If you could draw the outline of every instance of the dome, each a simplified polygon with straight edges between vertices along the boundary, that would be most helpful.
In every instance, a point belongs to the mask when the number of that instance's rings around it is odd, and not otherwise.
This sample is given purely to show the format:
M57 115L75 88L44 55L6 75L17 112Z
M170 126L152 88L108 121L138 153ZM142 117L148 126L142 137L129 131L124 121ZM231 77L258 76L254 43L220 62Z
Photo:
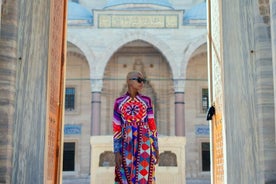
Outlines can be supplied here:
M203 2L193 7L185 12L183 20L184 22L184 24L205 24L207 19L207 13L206 6L206 2Z
M93 16L91 12L87 9L79 4L74 2L68 2L68 18L69 22L71 20L84 20L88 23L92 23L93 21Z
M114 6L124 5L129 4L145 4L161 6L165 7L172 8L171 2L170 4L168 0L108 0L104 8L108 8Z

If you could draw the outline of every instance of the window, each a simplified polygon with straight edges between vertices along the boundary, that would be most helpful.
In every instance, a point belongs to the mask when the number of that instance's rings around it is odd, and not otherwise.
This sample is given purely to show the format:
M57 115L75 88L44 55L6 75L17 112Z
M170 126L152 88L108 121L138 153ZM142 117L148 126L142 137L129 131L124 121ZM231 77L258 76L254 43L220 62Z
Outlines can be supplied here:
M73 142L66 142L68 143L64 143L63 161L63 171L75 171L75 143Z
M208 89L204 88L206 89L202 89L202 110L201 108L202 112L202 113L206 113L208 109L209 105L208 93Z
M75 109L75 88L66 88L65 95L65 110L71 111Z
M204 142L201 143L202 160L202 171L210 171L210 143Z

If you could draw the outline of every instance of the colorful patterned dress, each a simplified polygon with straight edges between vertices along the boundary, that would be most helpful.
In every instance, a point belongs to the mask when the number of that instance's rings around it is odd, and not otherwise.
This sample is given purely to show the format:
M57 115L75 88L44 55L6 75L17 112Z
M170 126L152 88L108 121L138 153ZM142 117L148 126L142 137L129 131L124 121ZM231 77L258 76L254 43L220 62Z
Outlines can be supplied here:
M151 101L149 97L138 94L135 98L131 98L127 92L126 94L116 99L114 106L113 126L114 136L114 153L119 152L123 155L122 167L120 168L115 167L115 184L155 184L155 172L156 154L155 150L158 150L158 146L157 131Z

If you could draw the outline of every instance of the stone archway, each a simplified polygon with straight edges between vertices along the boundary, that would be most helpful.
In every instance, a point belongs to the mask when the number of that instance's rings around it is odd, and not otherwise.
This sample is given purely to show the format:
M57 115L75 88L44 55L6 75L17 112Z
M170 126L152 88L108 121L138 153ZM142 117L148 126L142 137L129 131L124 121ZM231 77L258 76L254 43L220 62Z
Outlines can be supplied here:
M134 40L141 40L151 44L155 48L160 52L161 52L164 57L168 62L169 65L171 69L172 70L175 68L171 66L176 64L175 56L175 52L168 46L166 42L157 38L154 35L144 31L138 30L134 31L130 31L123 35L117 37L116 40L112 41L112 42L106 50L106 54L100 59L105 63L98 66L98 71L103 74L105 69L106 64L108 63L110 59L117 50L122 47L126 44ZM173 75L177 75L179 71L172 71L172 73ZM173 77L177 77L178 76L173 76Z
M63 154L66 158L67 163L73 162L73 166L72 170L66 170L62 169L66 174L73 171L75 172L89 174L90 172L90 163L86 160L90 158L90 155L81 154L80 148L87 151L90 150L89 139L90 141L91 122L91 118L93 115L91 112L91 93L90 74L90 70L88 61L81 50L75 45L71 43L67 43L67 48L66 76L65 89L65 95L64 130L64 141L65 147L69 144L73 145L69 151L74 151L74 155L70 157L70 152L68 161L68 150L64 149L64 153ZM65 130L72 130L72 132L66 131ZM75 132L74 130L80 130ZM65 167L68 164L64 164Z
M199 48L203 45L207 43L207 36L205 35L200 36L197 40L196 40L192 42L185 48L184 52L184 56L181 63L181 71L184 73L181 73L182 77L186 78L186 72L185 74L186 68L187 66L189 61L193 56L193 54L194 56L196 51L197 53L198 48Z
M173 109L169 108L173 102L173 89L172 74L165 58L158 50L149 43L140 40L136 40L126 44L113 54L105 68L105 73L103 79L103 85L101 102L102 106L102 126L101 130L102 134L111 134L112 130L110 125L112 113L112 109L115 98L126 92L125 81L126 74L130 71L135 70L141 71L145 75L149 82L146 84L142 93L149 96L153 99L158 128L160 133L166 135L172 135L174 131L171 127L173 127L171 119L173 119L172 115Z
M84 41L78 38L78 35L74 34L70 34L70 31L67 36L67 41L72 44L79 48L83 54L86 58L89 64L90 71L95 71L96 69L96 65L94 64L95 60L95 55L93 51L94 50L91 50L88 44Z

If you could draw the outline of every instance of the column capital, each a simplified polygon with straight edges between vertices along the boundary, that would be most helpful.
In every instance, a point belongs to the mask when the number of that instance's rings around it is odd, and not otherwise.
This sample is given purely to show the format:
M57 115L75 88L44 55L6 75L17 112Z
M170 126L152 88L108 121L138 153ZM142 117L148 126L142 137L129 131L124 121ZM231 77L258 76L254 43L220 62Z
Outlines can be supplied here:
M177 79L173 79L174 84L174 88L175 92L184 92L185 90L185 79L183 78L179 78Z
M91 88L92 93L95 92L101 92L102 91L103 81L104 80L100 79L92 78L91 80L90 78Z

